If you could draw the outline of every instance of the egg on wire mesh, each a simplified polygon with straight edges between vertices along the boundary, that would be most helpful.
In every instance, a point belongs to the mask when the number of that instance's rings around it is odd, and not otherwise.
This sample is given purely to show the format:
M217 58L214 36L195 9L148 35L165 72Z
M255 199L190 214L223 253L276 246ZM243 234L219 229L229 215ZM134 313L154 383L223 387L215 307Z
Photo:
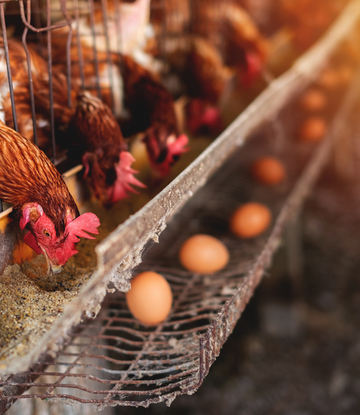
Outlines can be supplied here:
M300 98L299 102L301 109L302 109L308 112L314 112L321 111L325 109L327 104L327 96L320 88L312 87L305 92Z
M273 185L281 183L284 179L286 174L284 164L275 157L265 156L257 159L252 163L251 168L251 174L255 180L262 184L269 185Z
M229 253L225 245L217 239L209 235L199 234L191 237L184 242L179 253L179 258L182 265L187 269L194 272L202 274L211 274L224 268L227 264L229 260Z
M338 67L337 72L339 80L340 85L343 86L347 86L351 81L354 76L354 68L351 66L344 63Z
M306 142L317 142L322 140L325 135L327 130L327 126L326 122L324 118L320 116L312 116L305 120L301 126L300 125L299 136L300 140Z
M271 222L272 216L270 210L264 205L254 202L241 205L232 215L230 219L229 226L232 233L238 237L245 239L254 237L259 235L265 231L269 226Z
M139 321L148 325L156 325L165 320L171 310L173 298L171 288L166 279L160 274L150 271L146 271L135 276L131 282L131 288L126 295L126 301L129 309L134 317L139 320Z

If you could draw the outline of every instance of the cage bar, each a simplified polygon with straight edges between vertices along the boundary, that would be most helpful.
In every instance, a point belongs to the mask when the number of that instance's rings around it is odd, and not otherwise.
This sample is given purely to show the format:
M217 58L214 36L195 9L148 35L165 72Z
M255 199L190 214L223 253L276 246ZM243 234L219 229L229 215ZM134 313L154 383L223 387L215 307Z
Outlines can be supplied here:
M95 12L93 0L89 0L90 21L91 33L92 33L93 47L94 61L93 61L95 73L95 81L98 98L101 98L101 90L99 80L100 79L99 74L99 62L97 53L96 42L96 35L100 36L102 34L97 34L95 31L95 23L94 12Z
M11 103L13 120L14 126L15 131L18 131L16 111L14 97L14 93L12 79L10 64L9 57L8 45L7 41L6 24L4 10L4 4L0 2L0 10L1 24L4 43L4 48L6 61L8 81L10 94Z
M25 27L23 32L22 41L23 46L26 54L28 71L29 85L30 95L31 109L33 126L34 140L35 145L38 145L37 128L35 109L34 93L33 88L33 84L31 66L31 61L30 54L28 49L26 40L28 31L28 27ZM27 0L27 23L30 24L31 22L31 2Z

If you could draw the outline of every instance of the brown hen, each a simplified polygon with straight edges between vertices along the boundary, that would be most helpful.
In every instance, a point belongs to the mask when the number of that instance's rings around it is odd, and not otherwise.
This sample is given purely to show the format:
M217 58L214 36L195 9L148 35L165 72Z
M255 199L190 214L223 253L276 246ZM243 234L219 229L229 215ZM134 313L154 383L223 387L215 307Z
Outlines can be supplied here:
M173 70L179 74L181 79L185 81L187 95L195 99L188 108L188 127L194 134L203 130L218 135L221 124L219 107L221 100L233 86L232 81L236 75L240 88L247 88L253 84L261 73L266 62L267 56L267 43L245 10L233 1L202 0L177 2L176 0L165 0L163 15L158 12L153 14L153 20L156 32L161 33L164 26L170 35L161 37L160 49L164 50Z
M84 163L86 174L97 198L101 200L104 205L109 206L127 196L127 192L134 191L130 184L145 187L133 177L135 171L130 168L133 159L130 154L125 152L126 148L121 131L115 118L105 103L90 95L80 94L80 85L76 82L72 82L71 89L72 107L68 108L68 89L67 80L61 67L53 67L52 76L53 108L56 129L63 131L70 139L65 146ZM14 40L9 40L9 50L13 76L15 103L18 119L18 127L20 134L33 141L33 129L31 117L30 94L25 51L20 43ZM37 52L34 46L28 44L31 60L31 69L35 101L38 136L42 138L38 144L44 149L50 148L50 115L49 82L47 63ZM4 101L5 113L5 121L13 127L9 92ZM7 79L3 76L3 85L7 86ZM72 151L73 147L77 148L78 152Z
M153 173L158 177L164 177L170 172L170 168L187 148L188 140L185 135L179 135L174 103L171 95L165 87L157 80L153 74L135 61L132 57L113 52L109 55L101 50L94 51L93 47L88 46L85 41L81 43L81 52L79 52L78 45L74 40L71 45L72 69L73 77L80 83L83 74L86 84L94 84L96 77L95 52L98 62L98 69L100 76L101 97L110 107L114 107L115 113L120 121L122 130L126 131L124 135L128 136L137 132L144 132L144 140L146 144ZM64 28L52 37L54 53L53 59L60 71L66 71L64 36L68 29ZM130 114L130 123L125 124L122 117L123 112L122 102ZM89 89L92 93L96 93L96 88ZM75 33L72 39L77 39ZM82 56L82 61L77 57ZM88 64L82 66L82 62Z
M13 206L14 213L21 229L27 228L28 232L24 235L24 241L38 254L45 254L48 266L48 273L59 273L68 259L76 253L75 245L82 237L95 239L85 232L97 234L97 228L100 224L99 220L93 213L86 213L80 216L77 206L60 174L51 162L39 148L0 121L0 198Z

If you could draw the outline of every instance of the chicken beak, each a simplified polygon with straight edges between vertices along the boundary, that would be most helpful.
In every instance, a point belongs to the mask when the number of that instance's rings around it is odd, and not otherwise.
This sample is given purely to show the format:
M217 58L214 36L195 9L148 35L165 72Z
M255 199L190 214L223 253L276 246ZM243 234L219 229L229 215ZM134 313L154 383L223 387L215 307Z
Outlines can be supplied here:
M63 266L56 265L51 262L45 250L42 248L43 253L46 259L47 267L47 275L50 276L58 274L63 270Z
M62 272L63 268L63 266L60 266L51 264L50 267L51 265L51 270L53 274L58 274Z

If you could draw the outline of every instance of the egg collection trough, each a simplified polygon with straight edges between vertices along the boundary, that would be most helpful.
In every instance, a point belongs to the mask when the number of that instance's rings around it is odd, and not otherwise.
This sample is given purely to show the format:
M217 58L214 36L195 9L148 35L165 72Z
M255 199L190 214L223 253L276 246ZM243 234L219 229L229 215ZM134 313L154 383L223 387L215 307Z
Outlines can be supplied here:
M0 412L4 413L15 401L36 398L73 403L87 403L103 408L109 405L145 406L164 401L168 404L178 395L194 393L200 386L231 332L282 241L285 228L296 216L330 154L334 143L338 146L339 137L352 137L351 126L355 119L359 101L360 74L356 75L348 91L337 92L331 102L341 102L339 107L332 105L327 114L329 127L326 139L319 144L297 142L296 129L300 121L296 105L297 97L317 76L327 64L332 53L358 23L360 15L360 1L353 0L346 7L327 33L284 74L272 82L206 150L162 191L120 226L96 247L97 269L78 296L66 305L63 314L32 351L7 367L1 366ZM166 320L155 327L145 326L133 319L126 306L123 291L127 289L134 267L138 271L153 270L165 276L171 285L174 297L172 311ZM183 241L194 233L209 233L221 239L229 249L230 261L225 269L213 275L199 275L184 270L178 262L178 251ZM272 226L265 234L251 241L239 241L228 232L228 218L237 206L249 200L255 200L270 206L273 216ZM247 172L248 162L259 155L259 147L264 154L275 152L283 160L288 172L286 182L274 189L254 184ZM97 312L102 301L101 309L96 319L86 319L93 311Z

